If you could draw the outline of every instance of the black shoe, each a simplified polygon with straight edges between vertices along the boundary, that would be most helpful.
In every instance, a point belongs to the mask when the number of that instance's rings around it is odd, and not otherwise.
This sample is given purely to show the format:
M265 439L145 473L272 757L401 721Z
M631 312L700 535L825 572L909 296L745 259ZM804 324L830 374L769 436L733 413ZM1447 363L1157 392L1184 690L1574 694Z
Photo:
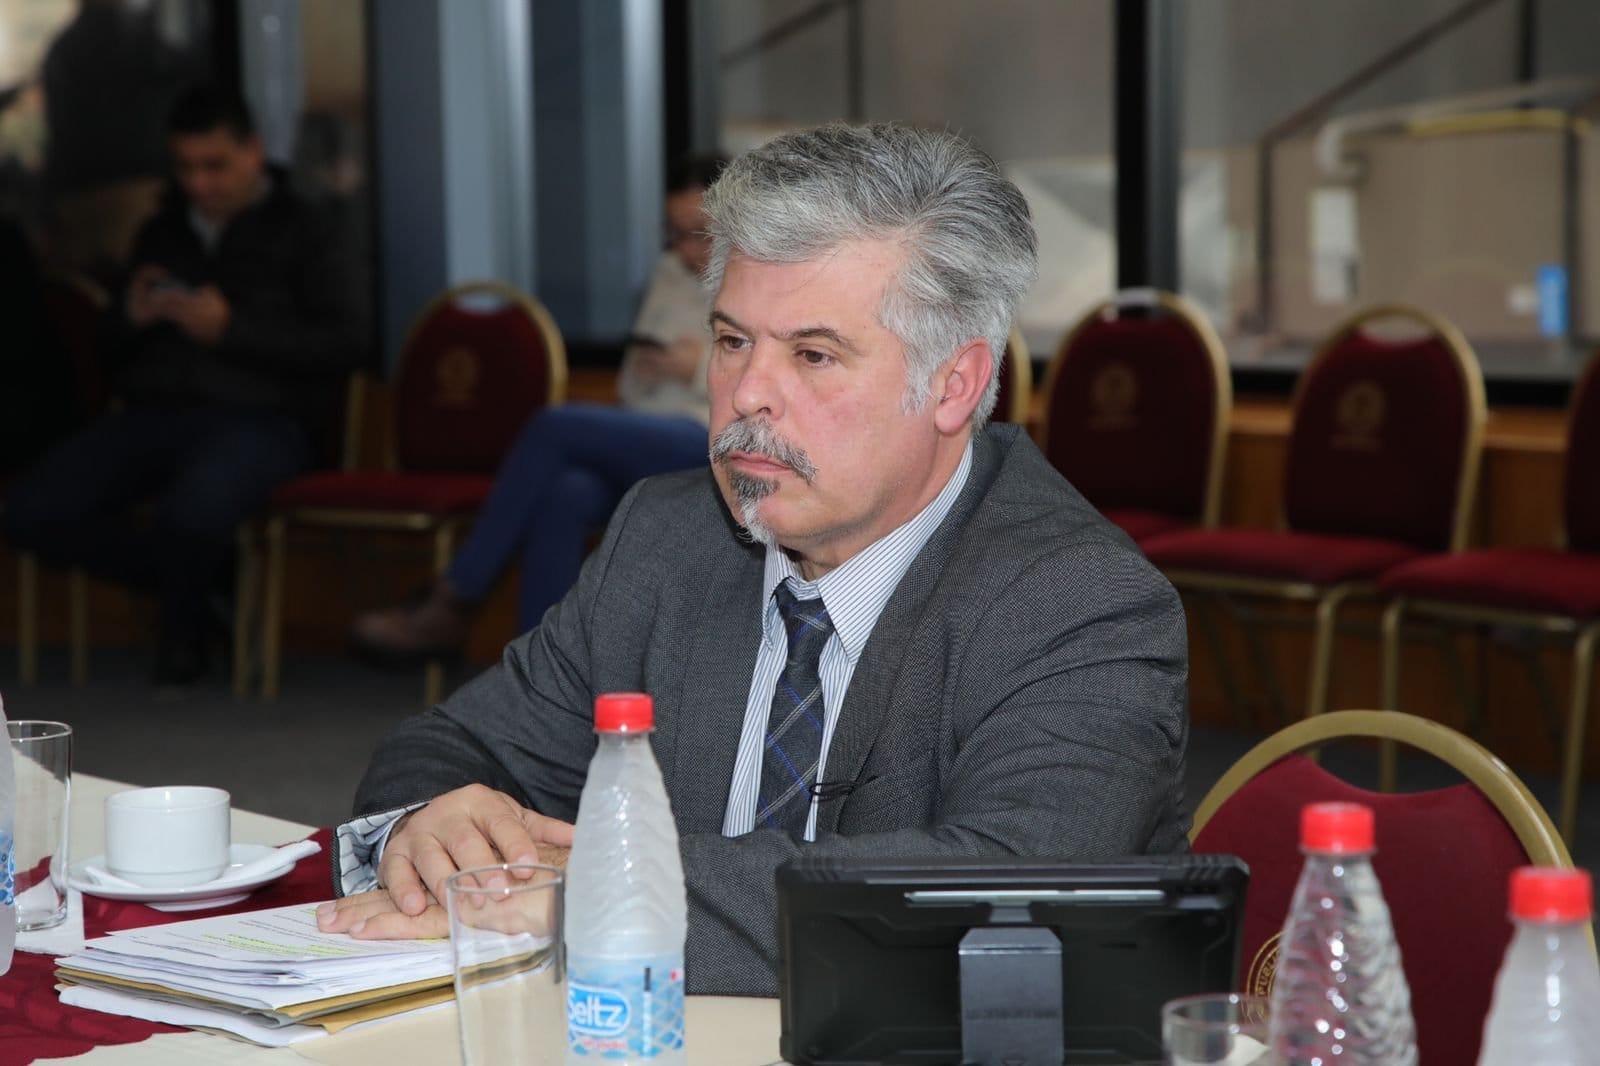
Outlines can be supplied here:
M350 635L353 648L358 656L378 665L389 666L409 665L433 659L455 659L463 653L470 631L473 608L455 598L447 584L442 581L409 605L362 613L354 620Z
M182 639L163 639L158 649L152 672L152 683L161 687L188 686L204 678L208 671L208 663L203 640L199 638Z

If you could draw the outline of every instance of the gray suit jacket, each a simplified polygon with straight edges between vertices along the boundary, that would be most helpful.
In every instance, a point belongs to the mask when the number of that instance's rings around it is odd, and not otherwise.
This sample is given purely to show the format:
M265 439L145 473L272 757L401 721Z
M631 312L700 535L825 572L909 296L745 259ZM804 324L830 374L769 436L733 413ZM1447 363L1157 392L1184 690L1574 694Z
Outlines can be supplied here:
M1131 543L1067 484L1016 426L993 426L976 438L970 478L954 506L893 593L857 663L827 759L827 777L843 795L820 803L816 842L808 845L774 829L725 838L721 829L760 636L763 548L742 542L706 468L645 480L625 497L573 590L531 631L508 645L501 661L429 713L402 724L382 743L357 793L357 814L393 809L469 783L485 783L550 816L572 821L592 750L592 699L597 693L638 689L656 699L654 750L663 771L680 836L690 909L687 970L691 992L773 995L777 942L774 871L795 855L956 856L1019 854L1086 860L1186 848L1182 788L1187 725L1185 623L1177 595Z

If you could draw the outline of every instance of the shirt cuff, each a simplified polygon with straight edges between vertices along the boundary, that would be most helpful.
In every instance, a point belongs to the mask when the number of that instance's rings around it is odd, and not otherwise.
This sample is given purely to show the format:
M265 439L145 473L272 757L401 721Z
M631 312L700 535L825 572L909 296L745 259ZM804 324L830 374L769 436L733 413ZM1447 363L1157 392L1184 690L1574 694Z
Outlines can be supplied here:
M425 801L407 806L354 819L337 827L335 834L338 847L338 888L341 897L379 888L377 872L383 849L394 826L404 816L426 805Z

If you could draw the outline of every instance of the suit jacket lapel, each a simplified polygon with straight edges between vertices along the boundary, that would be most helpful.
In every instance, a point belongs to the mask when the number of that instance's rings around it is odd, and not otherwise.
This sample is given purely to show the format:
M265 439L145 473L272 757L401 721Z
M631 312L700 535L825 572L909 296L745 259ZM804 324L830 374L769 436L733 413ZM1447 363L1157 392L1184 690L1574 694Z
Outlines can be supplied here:
M728 565L720 567L705 588L696 622L696 633L683 669L674 731L671 779L676 818L681 831L721 832L732 773L754 673L760 635L760 593L763 556L761 550L740 545L728 553Z
M874 743L885 725L893 704L893 693L913 635L939 583L947 561L960 541L968 519L993 480L1002 451L993 441L1001 437L1005 446L1013 439L1004 435L1009 427L996 427L975 437L973 461L967 483L946 517L906 573L877 620L853 675L828 753L825 768L826 784L858 783ZM818 833L835 831L845 801L821 802L818 807Z

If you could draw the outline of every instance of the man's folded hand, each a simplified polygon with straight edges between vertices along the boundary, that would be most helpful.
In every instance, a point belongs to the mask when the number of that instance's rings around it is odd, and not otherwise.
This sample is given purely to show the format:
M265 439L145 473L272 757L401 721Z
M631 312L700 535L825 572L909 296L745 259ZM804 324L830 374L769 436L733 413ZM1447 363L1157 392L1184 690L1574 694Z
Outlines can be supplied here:
M390 834L378 870L381 889L340 899L319 909L318 924L324 931L345 932L369 940L447 935L447 922L442 906L446 879L458 870L504 863L544 863L563 866L574 835L572 825L522 807L512 797L478 784L444 794L401 820Z

